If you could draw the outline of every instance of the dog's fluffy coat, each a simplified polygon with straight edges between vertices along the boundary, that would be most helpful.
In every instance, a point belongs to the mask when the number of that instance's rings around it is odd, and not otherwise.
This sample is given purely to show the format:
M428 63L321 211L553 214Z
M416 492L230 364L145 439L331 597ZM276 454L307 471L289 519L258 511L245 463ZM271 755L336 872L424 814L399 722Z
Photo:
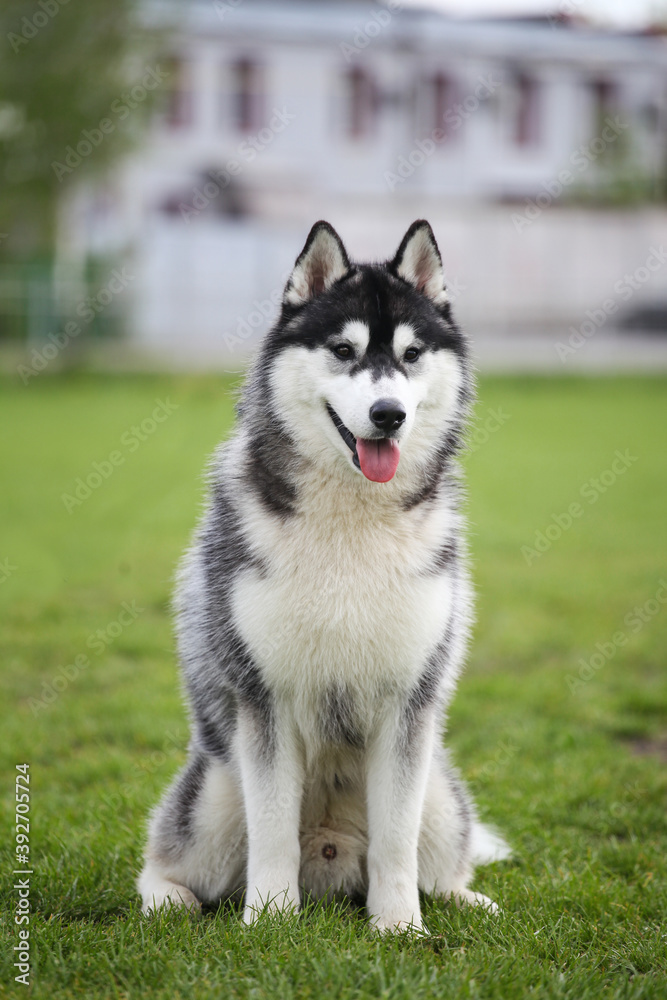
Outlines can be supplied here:
M441 745L444 716L462 662L471 614L471 592L465 568L456 455L473 391L466 342L452 318L438 250L429 224L420 220L409 229L394 259L385 265L352 265L337 234L326 222L314 225L287 285L279 321L266 337L245 386L236 434L214 457L207 510L181 571L177 595L179 645L192 712L192 738L188 762L153 815L140 887L145 910L168 902L192 906L245 891L245 919L252 922L263 908L297 907L301 889L319 898L341 894L364 898L372 922L382 930L421 926L418 890L492 904L467 890L474 863L503 855L504 843L479 823L467 792Z

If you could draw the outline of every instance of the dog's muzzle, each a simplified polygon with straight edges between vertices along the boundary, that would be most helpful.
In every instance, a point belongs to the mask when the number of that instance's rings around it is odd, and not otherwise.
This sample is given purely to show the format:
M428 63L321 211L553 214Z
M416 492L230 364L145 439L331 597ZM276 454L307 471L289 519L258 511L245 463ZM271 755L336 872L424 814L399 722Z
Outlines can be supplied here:
M346 426L333 408L327 403L327 410L334 424L340 435L352 453L354 465L361 470L357 449L357 440L352 433Z
M338 432L352 453L353 463L370 482L385 483L392 479L396 472L400 457L400 450L396 441L390 436L367 439L357 439L346 426L331 405L327 403L327 410ZM386 425L391 417L392 430L399 429L405 418L405 412L394 408L394 401L390 401L392 409L389 415L383 413L382 422ZM375 422L379 427L379 419Z

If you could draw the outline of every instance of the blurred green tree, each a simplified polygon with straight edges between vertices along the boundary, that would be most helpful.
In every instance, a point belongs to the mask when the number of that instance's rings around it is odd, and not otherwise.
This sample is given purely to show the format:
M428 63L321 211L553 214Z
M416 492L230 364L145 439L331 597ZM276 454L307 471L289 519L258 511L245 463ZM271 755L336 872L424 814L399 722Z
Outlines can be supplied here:
M149 95L123 115L122 108L128 108L129 91L140 83L151 63L149 35L140 29L136 0L4 0L0 6L0 259L25 260L51 257L54 244L58 202L72 183L103 169L138 135L150 104Z

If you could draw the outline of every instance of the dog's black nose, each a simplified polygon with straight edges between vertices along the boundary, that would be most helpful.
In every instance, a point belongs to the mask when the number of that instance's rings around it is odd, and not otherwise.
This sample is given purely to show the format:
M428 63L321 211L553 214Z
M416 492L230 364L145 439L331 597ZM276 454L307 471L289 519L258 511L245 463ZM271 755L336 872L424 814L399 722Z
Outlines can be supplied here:
M387 433L397 430L402 424L406 418L406 414L402 406L397 400L387 399L380 399L372 405L369 412L371 420L378 428Z

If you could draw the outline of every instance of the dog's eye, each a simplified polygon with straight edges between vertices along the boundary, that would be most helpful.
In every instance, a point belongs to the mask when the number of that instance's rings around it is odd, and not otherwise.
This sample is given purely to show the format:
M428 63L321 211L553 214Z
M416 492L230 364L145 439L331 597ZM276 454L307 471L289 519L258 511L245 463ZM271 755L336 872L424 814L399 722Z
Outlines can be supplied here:
M333 353L338 357L342 359L348 359L353 357L353 349L349 345L345 344L340 344L333 348Z
M421 352L418 348L414 347L409 347L406 351L404 355L404 360L411 362L415 361L419 357Z

